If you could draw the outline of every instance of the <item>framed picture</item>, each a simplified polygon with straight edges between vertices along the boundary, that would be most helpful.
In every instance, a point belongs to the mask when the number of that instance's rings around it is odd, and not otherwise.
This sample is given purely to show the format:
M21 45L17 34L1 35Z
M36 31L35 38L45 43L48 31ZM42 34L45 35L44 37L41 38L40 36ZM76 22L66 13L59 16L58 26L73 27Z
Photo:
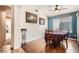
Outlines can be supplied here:
M37 15L27 12L26 13L26 22L29 23L37 23Z
M39 20L39 24L41 25L45 25L45 19L40 17Z

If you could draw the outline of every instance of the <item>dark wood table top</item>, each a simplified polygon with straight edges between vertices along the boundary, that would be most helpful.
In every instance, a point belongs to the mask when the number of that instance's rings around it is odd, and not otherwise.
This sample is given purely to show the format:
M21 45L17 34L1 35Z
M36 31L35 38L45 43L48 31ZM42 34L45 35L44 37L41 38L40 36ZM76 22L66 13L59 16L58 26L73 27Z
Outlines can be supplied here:
M60 35L64 35L68 33L69 32L63 31L54 31L52 32L47 32L45 33L51 34Z

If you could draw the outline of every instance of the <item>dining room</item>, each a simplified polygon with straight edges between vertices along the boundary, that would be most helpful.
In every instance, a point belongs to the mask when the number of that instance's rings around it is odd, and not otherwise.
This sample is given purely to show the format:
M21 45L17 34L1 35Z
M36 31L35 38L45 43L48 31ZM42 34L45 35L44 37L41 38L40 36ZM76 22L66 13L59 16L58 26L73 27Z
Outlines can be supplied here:
M34 10L38 11L37 12L37 13L41 13L39 11L41 10L47 17L47 21L44 33L42 35L44 36L40 38L40 37L34 40L28 42L24 44L24 47L22 44L22 48L23 48L25 52L32 53L46 53L44 52L49 53L78 53L79 51L78 43L77 34L77 19L78 5L75 6L67 5L62 6L64 5L47 5L49 6L45 5L46 6L42 5L41 6L39 5L34 6L38 8ZM40 30L43 32L40 32L40 33L44 32L42 30L42 28ZM75 9L73 10L70 9ZM26 38L27 40L27 35ZM42 24L40 25L42 26Z
M9 44L11 44L9 48L8 47L8 51L7 50L6 48L5 50L5 46L4 48L5 52L4 53L7 51L8 54L8 52L9 51L13 53L22 53L20 52L25 53L78 53L79 51L79 46L78 48L79 42L78 44L79 40L79 36L78 29L79 31L78 27L79 28L78 24L79 20L79 6L77 5L12 5L10 10L7 11L8 14L6 15L9 15L9 12L11 17L7 17L7 19L5 23L6 23L6 36L5 40L7 37L6 45ZM11 38L11 40L7 40L9 39ZM12 20L9 19L11 18Z
M45 59L68 59L66 58L71 59L77 58L79 59L79 54L78 56L79 50L79 1L75 0L71 1L73 0L64 1L66 0L53 0L55 1L47 0L29 0L24 0L26 1L20 0L15 0L7 1L2 0L1 2L0 0L0 58L5 59L37 59L37 58L40 59L44 58Z

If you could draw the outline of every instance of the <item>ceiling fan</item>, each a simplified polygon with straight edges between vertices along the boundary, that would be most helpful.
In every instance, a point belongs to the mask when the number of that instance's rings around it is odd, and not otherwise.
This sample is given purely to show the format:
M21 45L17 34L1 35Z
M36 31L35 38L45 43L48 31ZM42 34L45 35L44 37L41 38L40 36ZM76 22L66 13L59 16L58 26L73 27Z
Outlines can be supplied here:
M66 8L59 8L59 5L56 5L54 10L48 10L51 11L63 10L68 9Z

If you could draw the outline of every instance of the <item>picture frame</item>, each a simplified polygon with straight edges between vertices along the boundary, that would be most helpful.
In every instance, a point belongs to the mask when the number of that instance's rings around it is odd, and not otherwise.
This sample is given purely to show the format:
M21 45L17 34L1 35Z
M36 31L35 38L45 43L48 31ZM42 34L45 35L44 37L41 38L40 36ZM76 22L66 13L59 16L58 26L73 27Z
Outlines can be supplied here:
M29 12L26 12L26 22L29 23L37 23L37 15L33 14Z
M39 20L39 24L41 25L45 25L45 19L40 17Z

